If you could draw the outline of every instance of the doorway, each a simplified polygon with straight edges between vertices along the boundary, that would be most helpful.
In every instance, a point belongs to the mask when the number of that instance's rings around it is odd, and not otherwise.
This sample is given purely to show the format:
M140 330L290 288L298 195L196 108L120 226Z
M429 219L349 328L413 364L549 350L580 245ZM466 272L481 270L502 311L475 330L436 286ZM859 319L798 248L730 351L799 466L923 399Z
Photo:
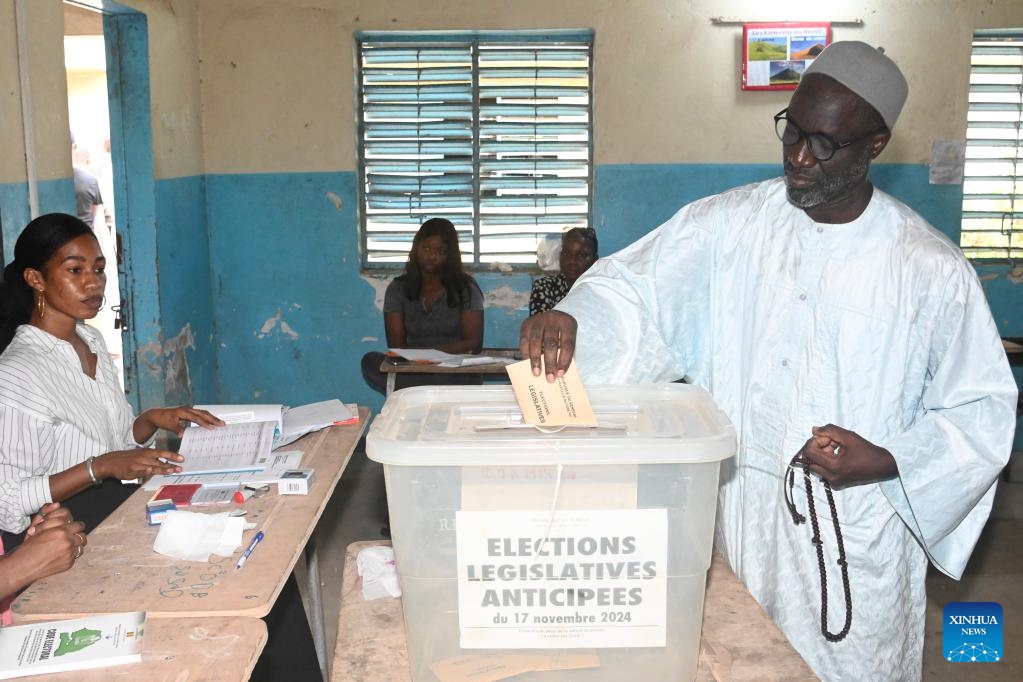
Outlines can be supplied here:
M107 50L103 27L103 15L95 10L64 3L64 47L70 133L70 145L78 216L92 227L107 261L107 280L104 306L95 318L86 322L100 332L115 364L122 388L125 382L121 310L129 307L122 305L120 279L123 268L123 253L118 236L114 185L106 59Z

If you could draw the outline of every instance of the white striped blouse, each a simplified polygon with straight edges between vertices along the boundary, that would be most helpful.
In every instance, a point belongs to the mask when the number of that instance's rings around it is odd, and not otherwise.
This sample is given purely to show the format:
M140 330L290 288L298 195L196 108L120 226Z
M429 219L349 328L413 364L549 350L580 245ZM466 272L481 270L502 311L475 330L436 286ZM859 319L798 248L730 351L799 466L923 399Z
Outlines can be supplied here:
M83 373L80 359L71 345L34 326L19 326L13 340L0 357L0 529L19 533L29 525L31 515L52 499L48 476L68 469L94 455L136 447L132 432L134 416L121 388L112 359L98 331L80 323L76 331L97 357L96 380Z

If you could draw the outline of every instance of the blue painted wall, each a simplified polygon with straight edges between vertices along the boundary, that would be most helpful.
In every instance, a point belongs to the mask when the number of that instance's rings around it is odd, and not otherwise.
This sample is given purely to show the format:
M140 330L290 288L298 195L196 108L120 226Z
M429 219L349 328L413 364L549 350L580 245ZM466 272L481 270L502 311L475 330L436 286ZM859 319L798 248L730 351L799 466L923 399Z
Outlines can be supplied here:
M13 259L14 249L17 238L30 220L28 183L0 183L0 224L2 224L2 239L4 259L4 265ZM37 189L40 214L55 212L68 212L73 214L76 210L73 180L69 178L42 182L37 183Z
M334 397L369 403L358 368L358 360L363 351L362 335L377 333L373 289L360 278L357 234L355 228L355 177L353 173L214 175L207 178L214 326L217 349L217 382L222 402L270 401L298 404Z
M207 190L219 400L226 402L263 400L296 404L335 396L379 409L382 399L365 386L358 367L362 353L384 347L382 317L374 303L375 290L360 274L354 172L305 174L222 175L207 178ZM602 253L608 254L628 244L663 222L686 202L729 188L779 175L780 165L676 165L606 165L595 168L594 211ZM871 170L875 184L906 202L951 238L958 240L961 187L929 185L927 165L878 164ZM1006 266L986 266L981 272L998 276L985 283L1003 335L1021 334L1017 288L1004 277ZM514 347L525 309L487 308L485 345ZM476 274L484 292L506 287L528 293L529 276L486 273Z
M156 233L159 279L159 298L166 368L165 387L166 404L201 402L206 403L215 401L218 393L216 378L216 346L212 312L210 241L207 229L206 180L202 175L156 182Z

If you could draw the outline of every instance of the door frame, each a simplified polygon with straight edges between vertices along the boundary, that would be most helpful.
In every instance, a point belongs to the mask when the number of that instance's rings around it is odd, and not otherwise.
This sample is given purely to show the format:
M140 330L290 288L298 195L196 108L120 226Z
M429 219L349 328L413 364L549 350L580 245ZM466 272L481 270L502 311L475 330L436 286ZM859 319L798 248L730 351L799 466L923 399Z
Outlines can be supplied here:
M155 182L153 171L148 24L145 13L110 2L75 2L102 11L107 71L107 80L114 195L117 217L116 227L121 240L123 260L119 273L121 291L123 351L126 397L137 413L146 405L162 405L164 401L162 327L160 323L158 291Z

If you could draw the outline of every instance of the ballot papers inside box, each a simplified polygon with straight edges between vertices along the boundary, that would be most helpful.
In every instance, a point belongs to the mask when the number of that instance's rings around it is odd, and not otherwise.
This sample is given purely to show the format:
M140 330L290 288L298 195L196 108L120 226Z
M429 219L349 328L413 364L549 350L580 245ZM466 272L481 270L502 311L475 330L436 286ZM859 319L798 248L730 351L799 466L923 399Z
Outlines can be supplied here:
M464 664L526 672L531 680L570 680L584 667L586 680L687 679L696 674L705 579L710 563L719 463L735 450L734 429L705 391L685 384L589 388L597 425L544 433L525 423L510 387L418 387L392 394L367 436L368 457L384 464L393 545L401 584L413 678L426 680Z

